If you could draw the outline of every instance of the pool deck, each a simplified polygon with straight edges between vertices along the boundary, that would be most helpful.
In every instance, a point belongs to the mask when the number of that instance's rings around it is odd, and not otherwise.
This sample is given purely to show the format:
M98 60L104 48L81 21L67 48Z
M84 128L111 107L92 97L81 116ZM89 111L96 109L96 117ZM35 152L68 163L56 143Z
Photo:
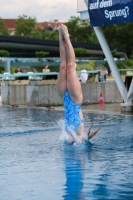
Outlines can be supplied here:
M82 107L82 111L85 112L96 113L101 114L101 113L105 114L109 114L122 115L133 115L133 113L129 112L121 112L120 103L113 103L109 104L102 104L104 105L97 104L93 104L83 105ZM55 110L63 110L63 107L55 107Z
M120 103L112 103L108 104L102 104L104 105L97 104L93 104L83 105L82 108L83 112L99 113L110 114L125 115L133 115L133 113L127 112L121 112ZM42 109L48 110L50 111L55 110L62 111L64 110L63 106L49 107L49 109L45 107L28 107L24 105L20 105L16 108L20 107L18 108L27 108ZM12 107L8 105L8 106L3 105L5 106L3 106L1 103L1 95L0 98L0 106L6 107Z

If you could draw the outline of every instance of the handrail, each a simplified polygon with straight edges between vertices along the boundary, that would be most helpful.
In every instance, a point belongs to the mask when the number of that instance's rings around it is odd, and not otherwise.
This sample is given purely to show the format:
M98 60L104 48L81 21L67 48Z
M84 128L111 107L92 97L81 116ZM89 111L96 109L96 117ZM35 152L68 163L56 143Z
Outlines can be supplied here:
M49 72L45 73L22 73L8 74L0 74L0 78L5 78L9 77L7 78L21 77L26 77L33 76L31 77L36 76L44 76L55 75L59 75L59 73L57 72ZM87 71L85 72L77 71L77 74L85 73L90 74L98 74L99 71L95 70L91 71Z
M133 71L133 69L119 69L119 71Z

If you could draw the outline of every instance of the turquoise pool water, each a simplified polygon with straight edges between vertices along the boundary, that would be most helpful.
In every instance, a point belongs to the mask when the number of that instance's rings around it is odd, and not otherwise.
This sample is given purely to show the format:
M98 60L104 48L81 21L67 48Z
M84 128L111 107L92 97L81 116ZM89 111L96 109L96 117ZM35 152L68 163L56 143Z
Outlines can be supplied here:
M0 200L53 200L59 200L63 199L68 200L100 200L111 199L133 200L133 116L112 115L100 114L84 113L85 119L86 131L91 123L95 124L94 128L101 127L101 131L89 142L80 146L69 145L67 144L62 145L59 140L61 132L63 113L62 111L45 111L41 109L32 109L6 108L0 107Z

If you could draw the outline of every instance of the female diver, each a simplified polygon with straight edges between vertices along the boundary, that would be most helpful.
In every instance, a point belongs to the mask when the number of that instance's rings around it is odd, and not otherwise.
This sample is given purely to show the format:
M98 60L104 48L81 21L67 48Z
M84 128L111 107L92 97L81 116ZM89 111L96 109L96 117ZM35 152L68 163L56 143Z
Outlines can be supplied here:
M60 24L59 33L60 53L61 64L60 65L60 73L58 79L58 89L60 94L64 99L65 120L65 130L68 134L67 135L67 141L71 143L81 143L87 139L91 139L100 129L95 130L97 131L91 132L92 125L91 125L87 134L85 133L84 128L83 114L81 109L83 98L81 86L75 68L75 54L69 36L68 30L66 26L62 24Z

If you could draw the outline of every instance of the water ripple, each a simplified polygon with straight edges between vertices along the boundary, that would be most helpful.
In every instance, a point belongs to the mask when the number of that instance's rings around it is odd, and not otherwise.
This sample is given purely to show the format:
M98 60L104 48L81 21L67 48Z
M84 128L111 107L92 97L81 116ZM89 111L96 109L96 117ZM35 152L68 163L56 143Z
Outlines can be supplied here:
M0 199L5 200L16 200L20 199L37 200L52 199L56 200L65 199L81 200L86 199L94 200L113 199L133 199L133 132L133 117L131 116L114 115L102 114L84 113L85 121L85 126L86 132L90 124L94 123L94 129L101 127L100 132L88 142L77 146L65 144L60 144L59 137L61 133L63 121L63 111L53 111L49 112L41 109L16 109L0 107L0 189Z

